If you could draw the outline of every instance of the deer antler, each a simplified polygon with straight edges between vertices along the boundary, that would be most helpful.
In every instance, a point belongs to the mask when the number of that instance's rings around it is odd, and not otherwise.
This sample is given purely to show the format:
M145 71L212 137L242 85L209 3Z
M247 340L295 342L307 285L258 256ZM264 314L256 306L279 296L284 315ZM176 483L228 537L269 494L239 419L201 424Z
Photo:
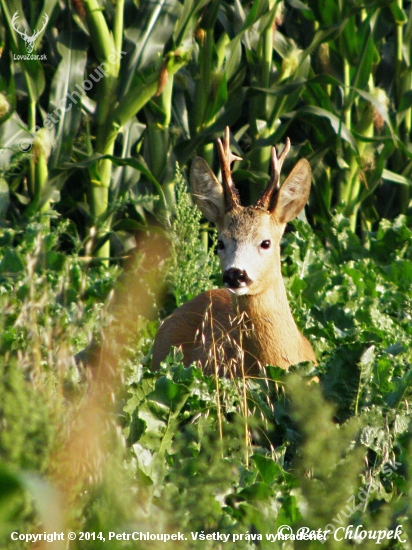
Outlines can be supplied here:
M225 196L226 209L230 210L240 206L240 202L238 192L235 187L232 178L230 166L232 162L243 159L230 151L230 138L229 127L227 126L225 130L224 143L218 137L217 141L220 159L223 184Z
M43 14L45 15L43 16L45 20L42 28L38 31L36 31L34 32L32 37L31 37L33 40L34 41L45 28L48 22L49 18L47 14Z
M25 39L27 38L27 34L25 30L23 34L23 32L19 30L19 25L17 28L16 26L16 22L19 16L19 12L17 11L16 11L12 19L12 25L13 29Z
M269 208L273 197L278 191L280 187L279 184L281 171L284 160L289 152L290 150L290 142L289 138L286 138L285 146L278 158L277 156L275 147L273 146L271 150L271 175L270 180L266 188L256 203L255 208L260 208L266 210Z

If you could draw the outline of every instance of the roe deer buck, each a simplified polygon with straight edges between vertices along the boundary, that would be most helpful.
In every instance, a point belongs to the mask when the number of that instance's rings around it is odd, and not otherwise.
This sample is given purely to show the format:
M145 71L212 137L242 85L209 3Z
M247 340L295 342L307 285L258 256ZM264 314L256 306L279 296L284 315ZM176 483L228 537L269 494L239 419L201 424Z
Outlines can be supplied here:
M311 181L311 171L309 163L304 159L299 160L281 187L279 185L281 167L291 145L288 138L279 159L273 146L271 158L271 177L267 187L254 206L242 207L232 180L230 166L233 161L242 159L231 153L229 146L229 128L226 128L224 144L218 138L223 188L205 161L198 157L192 162L190 179L194 201L207 219L216 224L218 231L218 250L226 289L206 291L180 307L163 322L155 338L153 357L153 369L158 368L173 346L181 346L184 357L183 363L187 366L194 362L200 362L206 373L254 376L259 374L261 365L270 364L287 369L289 365L309 360L316 363L315 355L309 342L298 330L291 313L281 273L280 252L280 241L287 222L295 218L304 207L309 196ZM241 349L244 354L244 365L240 363L237 351Z

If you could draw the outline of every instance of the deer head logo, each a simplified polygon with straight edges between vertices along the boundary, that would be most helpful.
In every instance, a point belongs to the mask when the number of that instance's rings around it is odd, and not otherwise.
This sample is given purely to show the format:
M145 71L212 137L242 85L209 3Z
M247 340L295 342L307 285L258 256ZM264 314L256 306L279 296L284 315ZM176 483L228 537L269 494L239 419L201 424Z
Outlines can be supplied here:
M13 28L23 39L25 43L26 49L28 53L33 53L34 45L36 40L40 34L45 28L48 22L49 18L45 13L43 17L44 21L42 28L33 32L32 36L28 36L26 31L20 31L20 25L16 26L16 23L19 17L19 13L20 12L16 11L12 19L12 24Z

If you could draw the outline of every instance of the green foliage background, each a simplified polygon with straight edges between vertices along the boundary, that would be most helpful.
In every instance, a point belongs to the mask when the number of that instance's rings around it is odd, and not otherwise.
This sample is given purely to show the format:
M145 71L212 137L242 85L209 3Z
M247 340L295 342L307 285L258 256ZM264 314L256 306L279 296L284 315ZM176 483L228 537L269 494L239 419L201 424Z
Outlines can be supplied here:
M191 541L190 532L223 533L244 537L226 548L352 548L352 542L269 542L266 537L283 525L320 529L362 525L367 529L392 529L402 524L405 543L384 541L382 548L411 548L410 463L412 230L411 187L411 3L405 0L205 1L185 0L101 3L96 0L28 2L1 0L0 111L0 547L6 549L29 548L25 543L9 540L11 531L30 532L184 532L190 540L168 545L185 548L221 548L215 541ZM227 124L232 128L232 148L244 157L233 175L244 202L252 201L266 183L270 146L291 137L293 148L284 168L286 173L300 155L309 159L315 177L306 220L297 220L284 237L282 268L295 318L315 348L320 366L299 365L286 372L268 365L267 378L242 382L206 378L197 368L183 369L178 352L170 355L159 373L150 372L151 345L160 318L201 291L219 284L220 276L211 244L214 238L192 206L176 161L184 172L195 154L203 156L218 172L213 143ZM34 52L48 60L15 60L28 52L11 22L18 11L20 28L40 29L46 13L49 22L36 41ZM164 543L104 542L98 538L70 542L70 549L164 547ZM83 86L84 93L73 102L73 91ZM58 542L46 544L50 548L67 548ZM362 542L362 547L375 547L374 540ZM149 240L138 240L151 229ZM90 91L82 84L93 80Z
M173 182L176 159L184 169L196 152L216 166L212 143L230 124L234 138L233 145L243 157L235 178L245 199L254 199L266 182L270 148L290 137L294 148L290 160L305 155L314 170L314 185L309 210L315 224L328 223L334 207L340 204L354 231L368 231L382 217L393 218L407 209L410 200L411 140L411 3L406 0L295 1L257 0L252 2L173 0L169 2L117 0L114 4L88 0L75 0L72 4L49 0L43 4L1 1L0 136L1 224L26 223L35 212L43 212L45 222L56 213L70 220L81 240L93 235L93 253L102 258L123 255L132 247L132 235L156 216L165 222L174 203ZM21 60L27 53L24 42L14 29L42 30L45 14L50 18L34 44L35 60Z

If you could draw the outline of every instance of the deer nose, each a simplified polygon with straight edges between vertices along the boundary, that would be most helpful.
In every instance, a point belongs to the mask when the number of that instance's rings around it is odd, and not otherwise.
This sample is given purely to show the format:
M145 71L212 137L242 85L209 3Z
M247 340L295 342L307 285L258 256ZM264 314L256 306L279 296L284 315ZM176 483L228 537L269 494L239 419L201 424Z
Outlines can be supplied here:
M246 272L247 271L236 268L230 268L224 271L223 282L226 287L231 288L238 288L247 286L251 281Z

